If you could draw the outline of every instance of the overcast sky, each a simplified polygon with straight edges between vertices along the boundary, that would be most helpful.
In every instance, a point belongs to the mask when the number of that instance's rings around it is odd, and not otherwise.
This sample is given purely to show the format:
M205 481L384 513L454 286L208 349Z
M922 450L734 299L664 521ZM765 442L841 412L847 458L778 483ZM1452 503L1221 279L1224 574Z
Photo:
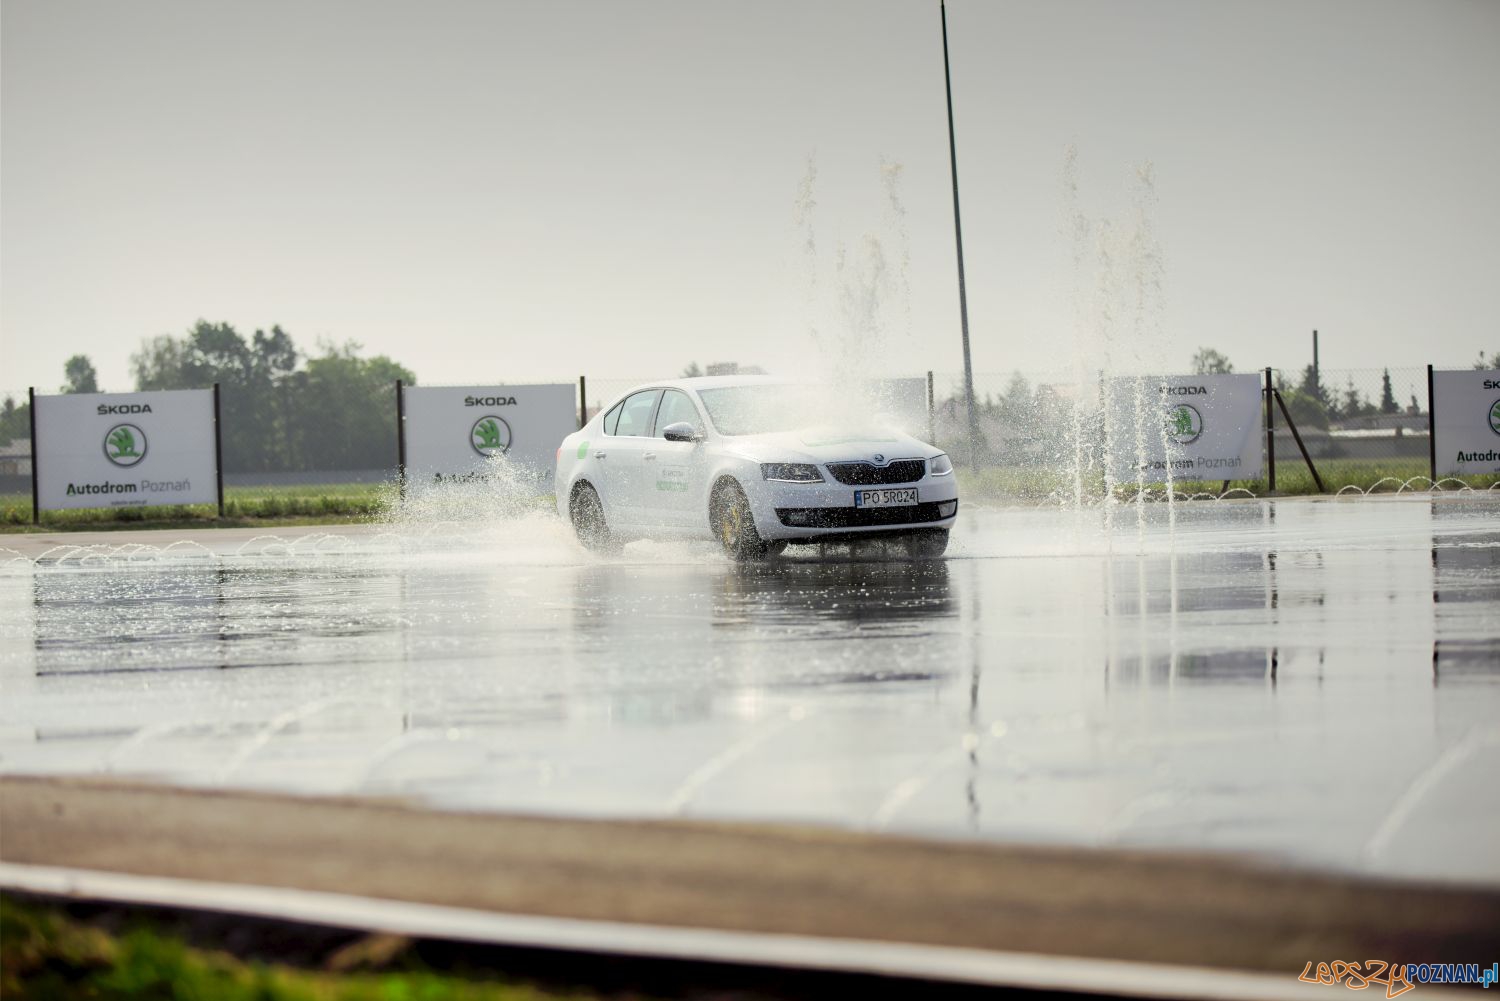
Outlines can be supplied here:
M279 323L304 345L352 340L403 361L426 383L673 375L690 361L736 360L790 373L807 357L812 327L827 341L867 343L886 371L958 370L961 359L937 0L825 2L271 2L4 0L0 66L0 389L57 388L67 355L89 353L107 389L129 389L128 356L146 336L182 332L199 316L250 330ZM1130 220L1136 167L1151 163L1155 194L1145 213L1161 250L1162 295L1148 320L1162 367L1184 368L1197 345L1217 346L1241 369L1307 364L1312 327L1321 329L1327 368L1462 364L1500 347L1500 3L1493 0L1300 0L1296 2L953 2L948 6L975 369L1054 370L1076 342L1074 297L1101 279L1093 250L1075 264L1064 185L1065 150L1077 148L1078 207L1090 220Z

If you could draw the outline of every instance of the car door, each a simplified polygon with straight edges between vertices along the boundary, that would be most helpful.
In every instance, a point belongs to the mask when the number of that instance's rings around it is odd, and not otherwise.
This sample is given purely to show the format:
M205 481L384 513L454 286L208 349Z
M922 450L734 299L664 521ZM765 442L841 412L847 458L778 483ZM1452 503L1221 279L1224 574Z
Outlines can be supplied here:
M662 390L652 389L633 394L624 401L612 435L607 432L606 438L595 453L605 486L603 496L606 518L618 525L644 525L645 469L644 453L655 446L650 434L652 418Z
M652 448L644 454L645 485L648 494L654 491L656 497L648 502L648 512L653 524L682 528L693 527L698 521L705 453L701 442L668 442L663 435L664 429L673 424L688 423L702 434L704 421L689 395L679 390L667 389L657 409L653 430Z

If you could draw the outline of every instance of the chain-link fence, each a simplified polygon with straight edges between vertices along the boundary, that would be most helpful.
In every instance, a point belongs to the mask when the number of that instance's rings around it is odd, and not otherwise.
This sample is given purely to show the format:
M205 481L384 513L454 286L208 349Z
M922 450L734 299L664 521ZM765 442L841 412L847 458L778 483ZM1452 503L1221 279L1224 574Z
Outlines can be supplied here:
M1301 369L1271 369L1271 382L1276 391L1273 450L1262 449L1263 471L1259 479L1229 481L1229 487L1260 493L1270 490L1273 465L1278 492L1322 489L1333 492L1351 485L1366 489L1377 483L1423 485L1430 472L1430 424L1426 368L1413 366L1375 369L1315 369L1311 365ZM1101 455L1105 374L1073 371L974 373L976 447L971 447L963 373L934 372L934 443L948 450L975 477L1000 493L1021 496L1052 496L1069 491L1101 493L1107 485ZM1478 477L1477 485L1487 485L1494 477ZM1436 366L1463 369L1467 365Z

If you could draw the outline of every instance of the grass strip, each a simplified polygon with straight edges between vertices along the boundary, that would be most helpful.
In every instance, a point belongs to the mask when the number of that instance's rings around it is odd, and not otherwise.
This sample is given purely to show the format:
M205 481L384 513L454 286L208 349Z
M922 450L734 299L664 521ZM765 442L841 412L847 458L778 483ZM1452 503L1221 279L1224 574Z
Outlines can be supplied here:
M31 525L31 497L17 494L0 495L0 532L95 530L126 528L258 527L265 524L286 525L342 524L380 519L396 500L395 488L387 484L343 484L291 487L227 487L224 517L220 519L215 505L183 505L43 511L40 525Z
M47 1001L79 998L106 1001L141 1001L145 999L199 999L219 1001L550 1001L591 998L597 995L570 990L562 993L481 973L455 974L420 968L405 940L389 936L368 936L328 956L323 969L303 969L277 963L243 960L227 952L196 947L138 917L120 934L74 918L61 906L0 894L0 996L18 1001Z

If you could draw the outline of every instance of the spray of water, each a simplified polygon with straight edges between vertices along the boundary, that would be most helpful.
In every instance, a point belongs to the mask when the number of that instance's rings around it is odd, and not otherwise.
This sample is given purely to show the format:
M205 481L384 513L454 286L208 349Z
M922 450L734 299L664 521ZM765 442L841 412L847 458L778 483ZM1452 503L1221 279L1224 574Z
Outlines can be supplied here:
M1133 484L1138 541L1144 538L1146 515L1144 504L1156 475L1149 470L1153 456L1173 452L1166 421L1168 408L1152 377L1168 371L1168 347L1161 324L1164 311L1164 258L1155 225L1157 198L1153 166L1147 162L1133 169L1128 188L1130 210L1123 218L1091 217L1081 205L1078 150L1069 146L1064 152L1061 174L1063 235L1070 249L1073 283L1070 297L1073 331L1069 370L1071 406L1055 418L1060 427L1039 429L1038 437L1057 442L1051 460L1067 474L1068 496L1059 498L1082 510L1093 494L1091 485L1103 479L1103 515L1106 530L1112 533L1117 499L1122 485ZM1172 495L1170 461L1167 465L1168 497Z
M856 236L822 239L818 210L819 173L815 157L810 155L793 202L811 357L809 367L800 374L839 389L829 395L831 421L842 423L877 423L894 425L919 436L926 436L925 387L916 380L901 383L891 382L888 359L912 339L910 249L906 210L901 190L904 167L883 157L878 164L881 199L878 223Z
M381 518L388 530L411 546L430 549L449 543L473 551L484 550L504 554L507 561L552 563L577 559L580 553L567 526L556 517L549 475L511 461L502 454L486 459L483 468L471 475L452 477L411 477L402 496L392 498Z
M816 343L820 340L816 317L816 306L819 296L818 269L818 244L815 226L817 169L816 153L808 153L805 173L799 184L794 202L793 221L798 234L802 272L805 281L804 306L808 324L807 333L811 342Z

